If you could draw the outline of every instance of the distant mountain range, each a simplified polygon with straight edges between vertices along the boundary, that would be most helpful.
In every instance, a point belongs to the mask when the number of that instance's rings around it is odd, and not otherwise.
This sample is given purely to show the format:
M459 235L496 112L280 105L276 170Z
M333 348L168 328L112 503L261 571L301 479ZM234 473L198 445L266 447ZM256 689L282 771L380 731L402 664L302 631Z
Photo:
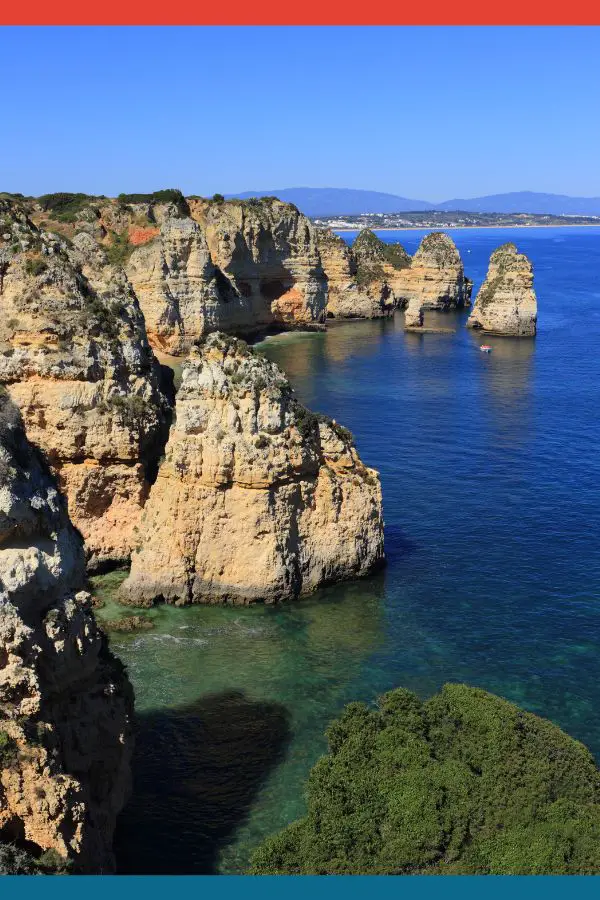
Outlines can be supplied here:
M412 199L386 193L355 189L298 187L264 191L252 191L226 196L246 199L251 197L274 196L294 204L308 216L359 215L365 213L390 213L433 210L502 213L521 213L596 216L600 215L600 197L589 198L525 191L491 195L469 199L458 198L438 203Z

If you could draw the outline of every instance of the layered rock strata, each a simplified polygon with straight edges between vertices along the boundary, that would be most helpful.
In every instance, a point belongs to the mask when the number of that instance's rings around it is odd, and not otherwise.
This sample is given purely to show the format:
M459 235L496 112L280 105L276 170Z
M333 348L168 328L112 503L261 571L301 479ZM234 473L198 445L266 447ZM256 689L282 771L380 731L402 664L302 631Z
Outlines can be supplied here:
M103 873L114 871L112 839L116 818L130 791L132 691L122 667L110 654L92 615L90 595L86 593L82 541L69 522L66 510L50 472L25 437L18 411L3 390L0 394L0 841L21 847L36 858L51 850L55 859L70 862L74 872Z
M273 602L295 597L330 582L366 574L383 560L383 527L379 475L360 461L350 434L336 423L308 412L294 397L288 381L278 367L250 351L243 342L216 333L187 359L177 399L177 416L158 475L145 508L129 577L122 586L124 601L143 606L161 600L177 604L222 602L246 603L258 600Z
M178 210L163 216L158 236L134 250L127 263L127 271L143 310L151 342L156 347L174 353L186 352L193 342L207 333L216 330L247 334L271 327L316 327L323 322L326 299L326 282L318 252L314 227L295 207L269 198L254 203L233 201L222 202L194 199L187 200L189 216Z
M380 315L390 315L401 303L402 292L397 289L403 285L405 275L411 264L411 258L400 243L387 243L378 238L372 231L367 229L360 232L353 244L351 251L354 262L356 283L372 300Z
M72 243L35 227L28 218L4 207L2 250L7 260L0 298L3 314L0 324L0 379L22 412L28 437L44 451L68 499L70 516L84 537L91 564L127 559L156 461L164 446L169 422L169 404L161 388L160 368L147 341L144 321L135 295L121 267L110 264L105 252L90 234L79 232Z
M471 281L465 277L463 264L458 250L453 241L447 234L440 232L432 232L423 238L408 267L404 268L394 284L394 292L399 303L416 310L418 304L424 310L431 309L442 310L465 307L470 304L472 285Z
M400 243L385 243L371 231L367 229L360 232L351 249L345 249L345 243L327 231L319 231L319 244L324 267L329 281L328 316L350 318L388 315L396 308L406 308L407 328L423 327L423 310L457 308L469 305L472 285L469 279L465 277L462 259L452 239L444 233L431 233L423 239L412 259Z
M362 289L357 280L358 266L350 248L345 241L327 229L319 229L317 233L321 262L327 278L328 297L327 302L327 318L374 318L389 314L392 308L390 291L381 278L376 285L374 277L368 279L367 289Z
M243 326L246 331L256 330L262 326L307 327L322 324L325 314L327 284L318 249L316 228L292 205L273 198L263 198L259 200L218 202L189 198L190 215L203 228L213 262L225 279L225 302L232 302L229 292L233 291L233 299L245 309L247 319ZM228 328L227 311L218 327L228 330L238 330L237 324L233 322L233 329Z
M492 253L486 278L477 295L473 309L466 324L470 327L493 333L519 337L536 335L537 325L537 301L533 285L533 267L527 256L518 252L514 243L506 243L498 248Z

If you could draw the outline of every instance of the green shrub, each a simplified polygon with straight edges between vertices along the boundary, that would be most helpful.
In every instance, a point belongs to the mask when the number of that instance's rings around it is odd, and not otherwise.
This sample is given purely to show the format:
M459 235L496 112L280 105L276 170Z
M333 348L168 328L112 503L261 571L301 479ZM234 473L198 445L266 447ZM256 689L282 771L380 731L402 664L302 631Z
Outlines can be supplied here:
M120 204L159 203L164 203L171 202L178 203L185 199L181 191L177 189L165 189L149 193L133 193L127 194L123 193L119 194L117 199Z
M108 406L126 423L133 425L142 423L148 414L149 404L144 398L138 395L115 395L108 400Z
M225 200L225 196L219 193L215 193L212 198L213 202L218 203L223 203Z
M5 731L0 731L0 768L10 768L16 761L18 757L18 748L13 738L8 735Z
M4 844L0 843L0 875L33 875L40 874L34 857L14 844Z
M329 754L317 762L309 777L307 815L267 841L253 856L252 873L350 874L600 874L600 773L589 750L554 725L482 690L453 683L424 703L407 690L398 689L380 698L376 709L357 702L349 705L328 730Z
M37 277L47 270L47 264L41 257L36 257L34 258L28 258L25 263L25 270L26 274Z
M112 265L123 266L127 261L135 248L130 242L127 228L120 233L111 232L111 243L106 249L106 253L108 260Z
M99 199L106 199L103 197L97 197L80 193L55 193L43 195L37 199L42 209L50 213L53 219L60 222L69 223L76 221L84 208L89 206Z

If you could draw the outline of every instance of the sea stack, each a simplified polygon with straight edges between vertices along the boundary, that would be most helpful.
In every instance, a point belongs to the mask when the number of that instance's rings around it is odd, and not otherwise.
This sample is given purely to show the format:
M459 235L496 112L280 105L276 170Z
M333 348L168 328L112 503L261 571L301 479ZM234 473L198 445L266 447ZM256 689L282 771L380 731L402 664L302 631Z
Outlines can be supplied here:
M461 308L470 304L472 283L464 274L463 263L459 252L450 236L442 232L432 232L424 237L411 261L410 266L403 271L394 288L399 300L404 302L407 307L416 308L419 304L422 310L443 310Z
M537 301L533 286L533 267L527 256L519 252L513 243L506 243L498 248L492 253L486 278L477 295L473 309L467 323L468 327L502 335L523 337L536 335L537 322Z
M380 308L383 314L390 314L399 304L402 292L398 290L398 285L403 285L405 276L411 265L411 258L400 243L386 243L379 238L368 228L359 233L351 249L355 267L355 280L360 289L366 292Z
M35 871L40 857L45 869L70 864L74 873L102 874L114 871L112 843L115 820L129 795L133 694L122 665L109 654L104 636L96 626L85 584L84 554L80 536L71 525L55 483L37 451L27 442L19 413L2 388L0 400L0 841L17 849L20 863L27 862L26 871Z
M26 215L0 200L8 251L1 298L3 315L0 321L0 379L21 411L29 440L43 450L67 498L71 519L84 537L90 565L128 560L133 536L147 492L149 478L166 441L170 416L170 404L162 389L160 368L148 343L143 316L126 275L89 233L80 232L70 241L36 227Z
M361 463L349 432L334 422L310 412L297 401L282 370L240 341L222 334L212 334L186 361L177 398L177 413L161 467L145 508L129 577L121 587L124 601L141 607L160 600L176 604L257 601L274 602L297 597L327 583L366 574L383 561L383 528L380 481L377 472Z
M354 255L346 242L328 229L319 229L317 233L318 245L322 264L327 280L327 319L362 318L376 318L390 314L392 307L389 302L390 296L389 290L381 285L375 290L369 290L369 286L366 282L359 285L357 278L357 265Z

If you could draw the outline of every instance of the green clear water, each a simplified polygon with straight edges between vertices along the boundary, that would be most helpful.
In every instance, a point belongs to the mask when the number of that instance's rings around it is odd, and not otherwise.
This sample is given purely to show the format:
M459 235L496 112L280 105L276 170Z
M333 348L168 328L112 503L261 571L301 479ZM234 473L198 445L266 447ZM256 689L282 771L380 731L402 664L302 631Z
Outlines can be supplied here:
M362 667L383 641L382 605L383 577L379 575L366 581L327 589L319 597L283 607L198 607L182 609L164 606L140 613L153 619L155 629L135 634L111 634L111 648L125 662L135 688L138 723L134 797L122 817L116 841L120 872L241 872L247 867L250 850L265 836L303 813L303 787L308 770L325 748L324 729L334 713L355 696ZM127 573L119 572L92 578L94 593L107 604L96 613L101 622L132 613L114 600L114 592Z
M325 333L284 335L264 342L263 350L286 370L300 398L315 410L329 414L353 431L363 460L381 471L386 527L387 569L375 577L325 590L308 599L278 608L163 607L144 612L154 620L154 631L110 637L113 649L127 665L136 694L138 721L133 797L120 819L115 846L120 872L173 873L243 872L255 845L304 812L303 788L309 769L325 748L323 729L349 699L372 700L377 694L400 684L426 697L447 681L463 681L496 692L554 721L600 756L600 433L600 229L468 229L453 234L477 290L493 248L511 238L533 260L540 311L537 339L485 338L494 348L490 355L479 353L481 338L463 328L467 313L427 314L430 323L456 328L455 334L404 334L401 314L391 320L335 325ZM110 619L128 614L111 600L122 574L113 573L94 582L109 602L98 616ZM415 250L421 234L386 235Z

